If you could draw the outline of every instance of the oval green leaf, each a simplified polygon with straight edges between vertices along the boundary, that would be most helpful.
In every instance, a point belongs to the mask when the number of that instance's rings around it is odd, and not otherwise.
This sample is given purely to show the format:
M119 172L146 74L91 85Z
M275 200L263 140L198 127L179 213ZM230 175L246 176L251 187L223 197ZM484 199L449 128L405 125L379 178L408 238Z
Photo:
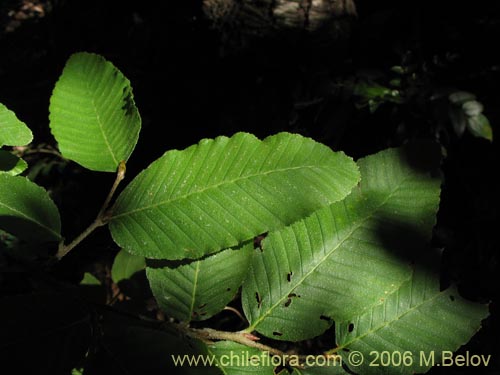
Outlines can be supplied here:
M141 125L140 115L135 105L129 80L114 66L99 55L87 53L76 53L70 57L61 76L56 84L50 100L50 126L53 134L57 141L62 155L91 170L100 171L115 172L120 162L128 160L137 142Z
M183 321L200 320L206 320L219 312L233 299L242 283L250 264L253 247L250 243L237 250L230 249L224 250L201 260L190 262L186 264L172 264L158 268L147 267L147 275L152 291L160 307L167 315Z
M238 133L232 137L219 137L213 140L205 139L198 144L181 151L175 150L167 152L134 179L117 199L109 225L114 240L127 251L150 258L161 259L195 259L212 252L235 246L264 232L290 224L322 207L345 197L359 180L359 170L352 159L308 138L288 133L281 133L261 141L248 133Z
M274 339L296 341L307 339L319 335L331 326L334 321L346 319L376 304L389 293L395 290L410 277L410 263L430 239L439 202L440 179L428 171L438 169L440 158L439 148L433 144L419 144L399 149L389 149L359 161L362 179L360 185L344 200L316 212L309 217L279 231L271 232L262 243L262 252L256 254L242 289L243 309L250 323L249 331L254 330Z
M61 237L60 233L61 229L61 225L59 213L57 208L45 190L24 177L16 176L11 176L7 174L0 174L0 228L22 239L34 242L60 241Z
M16 117L15 113L11 111L4 105L0 103L0 147L5 145L10 146L21 146L26 145L32 141L33 137L31 130L27 127L25 123L21 121Z

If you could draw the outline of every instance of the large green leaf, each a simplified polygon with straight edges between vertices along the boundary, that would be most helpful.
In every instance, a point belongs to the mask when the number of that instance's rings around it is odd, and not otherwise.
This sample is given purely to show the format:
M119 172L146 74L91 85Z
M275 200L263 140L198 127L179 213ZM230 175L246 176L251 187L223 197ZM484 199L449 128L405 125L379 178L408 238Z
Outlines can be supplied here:
M237 250L229 249L219 252L204 259L180 265L174 265L155 268L147 267L147 275L152 291L160 307L169 315L182 321L199 320L205 320L221 311L234 297L242 283L250 264L253 247L250 243Z
M11 176L7 174L0 174L0 228L23 239L27 240L40 242L51 241L59 241L61 238L60 234L61 226L59 213L57 208L45 190L24 177L16 176Z
M249 330L256 330L269 337L284 340L301 340L319 335L332 325L332 320L343 320L358 314L376 304L387 295L398 289L411 275L410 264L429 240L434 223L439 201L440 180L428 171L437 169L440 159L439 149L434 145L422 144L398 149L389 149L359 161L362 179L360 184L346 199L316 212L308 218L276 232L271 232L262 243L262 252L255 254L249 274L243 285L242 294L243 307L250 324Z
M31 142L33 138L31 130L21 121L17 118L15 114L11 111L4 105L0 103L0 147L5 145L12 146L22 146L27 144Z
M416 266L413 277L384 299L382 303L374 306L366 312L347 321L336 323L338 351L348 366L357 373L381 374L405 374L424 373L434 365L439 365L443 359L443 353L452 353L465 343L479 330L481 321L488 315L488 306L465 301L453 287L440 292L439 285L439 277L422 266ZM355 351L357 353L356 366L352 366L352 355ZM360 363L359 358L365 359Z
M354 162L342 153L332 152L329 148L310 139L287 133L281 133L261 141L248 133L239 133L230 138L220 136L214 140L205 139L198 144L181 151L175 150L166 153L135 178L117 199L110 223L110 229L114 239L121 247L133 253L156 259L195 259L209 253L233 246L269 230L287 225L313 212L321 207L345 197L359 180L359 172Z
M141 124L141 120L133 99L132 89L129 80L115 67L99 55L87 53L76 53L70 57L54 89L50 102L50 127L58 143L61 153L67 158L75 161L90 170L115 172L121 160L127 161L137 142Z

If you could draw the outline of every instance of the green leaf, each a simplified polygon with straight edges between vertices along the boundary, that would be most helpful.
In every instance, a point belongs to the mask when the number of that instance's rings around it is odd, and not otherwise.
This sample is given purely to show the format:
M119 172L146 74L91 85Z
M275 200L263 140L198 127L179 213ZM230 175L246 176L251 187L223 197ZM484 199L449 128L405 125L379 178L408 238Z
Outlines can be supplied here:
M145 269L146 265L145 259L144 257L131 254L121 249L116 256L113 263L111 271L112 280L116 283L118 283L123 280L131 278L135 273Z
M243 285L242 294L243 309L250 323L250 328L274 339L296 341L317 336L331 326L333 320L343 320L358 314L376 304L387 294L397 290L410 276L410 263L430 239L439 201L440 179L428 172L439 168L440 150L436 144L418 143L399 149L389 149L358 161L362 178L360 185L344 200L316 212L307 218L281 230L270 233L262 243L262 251L254 256L251 269Z
M12 146L21 146L26 145L32 141L33 137L31 130L27 127L25 123L19 120L13 112L9 110L6 106L0 103L0 147L5 145Z
M168 151L133 180L117 199L109 225L114 240L123 248L132 253L155 259L171 259L198 258L206 254L237 245L269 230L287 225L330 203L344 198L360 178L356 164L348 157L308 138L288 133L281 133L261 141L248 133L239 133L230 138L220 136L214 140L205 139L198 144L181 151L176 150Z
M477 99L475 95L471 93L463 91L457 91L449 95L449 101L453 104L458 106L462 106L465 102Z
M57 208L45 190L24 177L0 174L0 228L22 239L41 243L47 241L59 241L61 238L60 234L61 226L59 213Z
M310 367L306 367L305 369L301 369L295 368L292 375L348 375L349 373L344 370L341 363L337 362L334 366L333 362L329 366L327 361L327 364L322 366Z
M28 166L26 162L22 159L5 150L0 150L0 174L5 173L14 176L19 174L23 172Z
M479 113L479 115L467 118L467 127L470 132L475 136L481 138L491 141L493 141L493 131L488 119L485 115Z
M84 275L83 279L81 280L80 285L84 285L97 286L101 285L101 283L95 276L88 272L85 272Z
M439 276L421 265L416 267L412 278L386 297L384 301L364 313L349 320L336 324L338 352L349 367L359 373L382 374L405 374L426 373L431 366L441 364L443 351L453 352L468 341L480 328L480 323L488 314L489 307L464 300L453 287L440 292L439 285ZM365 360L359 365L351 366L350 354L358 351ZM376 359L372 352L385 353L389 355Z
M261 375L274 375L274 367L268 353L265 353L255 348L251 348L237 343L226 341L220 341L208 346L207 345L209 355L213 356L218 367L224 375L258 374Z
M129 80L115 67L99 55L87 53L76 53L69 58L61 76L55 86L50 102L50 126L53 134L59 144L59 148L63 156L74 161L91 170L112 172L116 171L120 161L127 161L137 142L141 125L141 119L133 99L132 89Z
M227 249L203 259L182 264L174 264L160 268L147 267L147 275L153 293L161 309L168 315L182 321L199 320L205 320L220 312L234 297L242 283L250 264L253 246L249 244L239 249Z

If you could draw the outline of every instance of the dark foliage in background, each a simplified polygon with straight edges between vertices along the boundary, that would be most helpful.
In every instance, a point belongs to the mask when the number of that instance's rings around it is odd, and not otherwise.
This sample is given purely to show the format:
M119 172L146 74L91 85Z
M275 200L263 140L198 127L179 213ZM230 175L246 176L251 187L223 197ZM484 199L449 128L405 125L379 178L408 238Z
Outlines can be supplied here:
M482 104L496 136L500 117L500 61L497 57L500 37L500 6L493 1L466 3L451 1L356 1L358 18L350 20L348 30L334 39L323 39L316 34L298 33L294 35L234 37L238 30L213 28L211 22L203 16L201 1L143 1L135 2L82 0L22 1L9 0L0 2L0 100L30 126L39 142L55 144L48 131L48 98L67 58L76 51L87 51L101 54L114 63L132 81L136 103L143 119L141 138L128 167L130 177L169 148L181 149L203 138L249 131L261 137L281 131L299 132L356 158L418 138L437 139L446 151L442 200L434 238L434 245L444 248L444 283L456 282L464 296L479 302L492 301L490 318L465 349L480 354L493 354L493 361L486 373L500 373L498 344L499 250L498 227L498 149L495 144L466 132L457 135L449 119L446 99L448 93L458 90L472 92ZM85 227L99 209L112 177L91 173L72 165L56 165L39 174L36 181L49 189L62 212L65 232L70 239ZM116 253L106 231L99 231L51 272L48 284L60 279L77 285L85 271L91 270L106 276L105 268ZM30 277L9 275L0 279L0 295L13 295L31 290L37 269L27 271ZM400 95L369 98L359 90L364 83L391 88L396 78ZM128 304L125 309L144 309L149 296L140 296ZM431 374L470 373L473 369L451 369L433 368ZM396 73L394 66L404 68L404 73ZM52 160L48 155L42 162L49 164Z

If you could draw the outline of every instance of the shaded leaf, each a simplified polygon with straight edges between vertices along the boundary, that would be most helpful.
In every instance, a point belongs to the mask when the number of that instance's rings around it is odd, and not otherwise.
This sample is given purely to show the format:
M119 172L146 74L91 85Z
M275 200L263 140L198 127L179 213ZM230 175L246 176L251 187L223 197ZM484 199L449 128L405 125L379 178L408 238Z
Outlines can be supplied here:
M21 146L26 145L32 141L33 137L31 130L27 127L25 123L19 120L13 112L9 110L6 106L0 103L0 147L5 145L12 146Z
M23 172L28 166L26 162L22 159L5 150L0 150L0 174L5 173L14 176L19 174Z
M59 212L57 208L45 190L24 177L0 174L0 228L22 239L36 242L57 241L61 239L60 233L61 227Z
M239 133L230 138L220 137L213 140L207 139L182 151L173 150L166 153L137 176L118 197L109 226L114 240L123 248L132 253L155 259L196 259L206 254L237 245L271 229L279 228L303 217L317 209L346 196L359 179L359 173L354 162L342 153L332 152L328 147L298 135L283 133L269 137L262 141L249 134Z
M360 351L365 359L371 358L370 353L374 351L380 352L397 353L393 360L384 360L385 366L372 366L372 361L366 360L360 365L350 368L358 373L383 374L410 374L427 372L432 365L441 363L443 351L454 351L467 342L480 328L480 323L488 314L488 306L465 301L453 287L443 291L439 290L439 276L428 269L418 265L413 273L413 277L385 298L383 303L374 306L364 313L349 320L336 324L338 351L349 367L349 352Z
M485 115L479 113L479 115L467 118L467 128L473 135L477 137L486 139L493 142L493 131L488 119Z
M205 320L220 312L234 297L242 283L250 264L253 249L253 245L246 245L239 249L227 249L198 261L193 261L186 264L175 264L158 268L147 267L147 275L153 293L160 307L166 314L182 321L199 320Z
M362 178L360 185L346 198L314 213L309 217L281 230L270 233L262 243L262 252L255 254L249 274L243 285L242 298L244 311L250 323L249 330L255 330L274 339L297 341L317 336L331 326L334 320L344 320L376 305L387 295L398 289L410 276L410 265L430 239L439 201L440 179L429 172L437 169L440 161L440 151L437 145L430 143L418 143L399 149L389 149L358 161Z
M131 254L121 249L115 257L112 267L111 272L112 279L116 284L123 280L131 278L135 273L145 269L146 265L145 259L144 257Z
M90 315L85 305L70 296L54 293L40 293L11 296L0 299L0 330L1 334L0 345L0 373L5 374L12 373L13 368L17 374L44 374L65 375L78 364L82 362L89 347L91 339Z
M132 90L129 80L115 67L99 55L87 53L76 53L71 56L67 62L62 74L56 84L50 100L50 127L63 156L74 161L91 170L112 172L116 171L120 162L128 160L137 142L141 125L141 120L133 98Z
M95 276L88 272L85 272L84 275L83 279L81 280L80 285L84 285L97 286L101 285L101 283Z

